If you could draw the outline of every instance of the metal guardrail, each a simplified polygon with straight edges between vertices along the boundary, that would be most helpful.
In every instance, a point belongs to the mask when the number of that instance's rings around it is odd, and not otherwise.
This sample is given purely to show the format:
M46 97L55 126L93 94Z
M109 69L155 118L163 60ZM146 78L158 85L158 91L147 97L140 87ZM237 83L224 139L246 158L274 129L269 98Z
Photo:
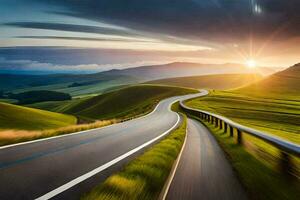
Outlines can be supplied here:
M179 102L181 108L186 112L201 119L213 124L221 129L225 128L224 129L225 133L230 128L230 136L234 137L233 136L235 128L236 129L237 135L237 143L242 145L243 141L243 133L245 133L255 137L264 141L274 146L280 150L281 154L281 164L280 162L281 170L285 173L291 173L291 165L290 156L291 154L299 158L300 156L300 145L293 143L260 131L244 126L233 121L225 117L205 111L196 109L190 108L185 105L183 100Z

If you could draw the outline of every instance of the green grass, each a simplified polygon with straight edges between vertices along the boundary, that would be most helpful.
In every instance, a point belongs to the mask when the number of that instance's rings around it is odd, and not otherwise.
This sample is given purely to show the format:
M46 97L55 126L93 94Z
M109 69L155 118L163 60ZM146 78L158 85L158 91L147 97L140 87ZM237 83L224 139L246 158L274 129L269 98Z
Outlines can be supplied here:
M252 198L253 199L263 200L265 199L280 200L285 199L290 200L294 200L299 199L300 193L300 185L299 180L295 179L288 179L283 175L275 168L269 163L264 162L256 157L246 148L240 145L236 144L236 138L229 137L229 133L224 133L224 130L221 130L210 124L206 122L203 122L211 131L225 152L233 167L237 173L241 181L242 182Z
M135 85L103 94L98 96L92 97L84 100L80 100L73 105L69 106L67 105L68 108L63 110L64 113L70 114L85 118L92 119L100 119L100 120L116 118L129 118L138 116L149 112L154 109L155 105L161 100L172 96L183 95L191 93L199 92L193 89L174 87L169 86L149 85Z
M283 138L299 144L300 142L300 101L291 101L287 99L282 99L262 98L249 96L239 93L236 91L211 91L211 93L207 96L195 99L186 103L188 106L208 111L225 116L239 123ZM266 91L265 95L267 95Z
M82 197L83 200L94 200L98 199L105 200L141 200L139 199L148 200L152 200L157 199L163 187L173 165L180 151L183 144L186 132L186 118L181 126L160 142L149 149L145 153L129 163L123 170L111 176L98 186L96 187L90 192Z
M217 75L211 75L195 76L187 77L171 78L151 81L147 83L160 84L176 86L184 87L197 88L216 89L220 89L220 90L236 88L252 83L261 79L262 78L260 75L254 74L221 74Z
M73 116L57 113L36 109L19 106L5 103L0 103L0 130L3 129L27 130L37 130L50 129L62 127L74 124L76 125L77 119Z

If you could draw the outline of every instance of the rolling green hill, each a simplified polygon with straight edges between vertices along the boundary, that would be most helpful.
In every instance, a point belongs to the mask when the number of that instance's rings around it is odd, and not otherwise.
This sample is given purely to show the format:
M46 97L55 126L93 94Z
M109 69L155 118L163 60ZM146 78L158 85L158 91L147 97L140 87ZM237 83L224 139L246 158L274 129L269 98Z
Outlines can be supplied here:
M187 103L189 106L217 113L232 119L237 122L284 138L299 144L300 142L300 92L299 88L300 80L300 65L298 64L283 71L275 74L254 84L236 90L224 91L217 91L211 92L208 96L195 99Z
M49 129L61 127L69 125L76 124L77 119L75 117L63 114L57 113L41 110L30 108L4 103L0 103L0 129L9 129L36 130Z
M83 101L85 101L92 97L85 97L81 98L75 98L71 100L63 101L51 101L35 103L31 104L28 104L25 106L29 107L34 108L51 111L54 112L63 113L68 110L75 106L79 103Z
M71 106L66 106L68 107L62 111L66 113L86 118L93 119L101 119L122 118L126 118L135 116L143 114L152 110L159 101L168 97L198 92L196 90L184 88L172 87L153 85L136 85L106 93L102 95L97 96L78 101Z
M148 83L153 84L160 84L177 86L186 87L196 88L217 89L228 89L240 87L252 83L261 79L262 78L260 75L256 74L219 74L217 75L209 75L197 76L183 77L164 79L157 80L148 82Z
M300 100L300 63L298 64L293 66L283 71L274 74L267 78L239 90L237 92L248 95L260 97L265 98L277 98L291 100Z

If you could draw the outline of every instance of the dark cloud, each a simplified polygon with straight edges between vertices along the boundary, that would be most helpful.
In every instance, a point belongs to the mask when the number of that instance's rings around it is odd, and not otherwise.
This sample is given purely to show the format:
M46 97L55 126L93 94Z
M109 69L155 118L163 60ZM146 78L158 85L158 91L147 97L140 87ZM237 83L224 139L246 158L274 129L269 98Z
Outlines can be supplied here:
M59 23L55 23L35 22L15 22L11 23L6 23L3 25L18 27L27 28L42 29L51 30L68 31L75 32L90 33L94 33L108 35L129 36L134 36L136 37L141 35L138 35L138 34L124 30L105 27L94 26L84 25L67 24Z
M54 36L19 36L15 38L19 38L36 39L53 39L70 40L88 41L101 41L118 42L150 42L146 40L124 39L119 39L107 38L103 38L85 37L72 37Z
M47 0L47 4L62 6L65 10L61 14L110 23L127 27L136 30L145 31L155 33L161 33L191 39L208 40L216 42L228 42L244 40L248 38L251 32L257 38L265 39L277 31L277 38L282 39L282 38L300 36L300 0L87 0L83 1L65 0Z

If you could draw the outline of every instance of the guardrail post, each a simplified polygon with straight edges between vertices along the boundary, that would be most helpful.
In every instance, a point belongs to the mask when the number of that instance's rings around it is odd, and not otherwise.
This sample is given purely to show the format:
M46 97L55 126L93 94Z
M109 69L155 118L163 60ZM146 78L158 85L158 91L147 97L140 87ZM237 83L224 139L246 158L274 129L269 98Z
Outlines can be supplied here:
M215 127L218 127L218 118L215 117Z
M228 128L228 124L224 122L224 132L226 133Z
M281 151L280 160L280 169L281 173L285 174L287 177L291 176L292 169L292 165L289 154L283 151Z
M242 144L242 133L238 128L237 130L237 142L238 144Z
M224 121L220 120L220 129L223 129L223 122Z
M228 126L230 127L230 137L233 137L234 131L233 127L232 126Z

